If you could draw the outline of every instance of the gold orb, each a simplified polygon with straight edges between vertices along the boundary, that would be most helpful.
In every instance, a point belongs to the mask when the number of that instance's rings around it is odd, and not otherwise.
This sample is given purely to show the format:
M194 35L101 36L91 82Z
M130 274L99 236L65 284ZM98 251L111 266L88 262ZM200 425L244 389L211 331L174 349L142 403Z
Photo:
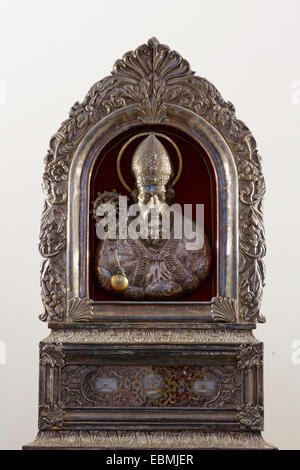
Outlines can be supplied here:
M113 290L118 291L116 292L121 292L127 289L127 288L129 284L127 277L123 275L119 274L115 275L113 275L110 279L110 284Z

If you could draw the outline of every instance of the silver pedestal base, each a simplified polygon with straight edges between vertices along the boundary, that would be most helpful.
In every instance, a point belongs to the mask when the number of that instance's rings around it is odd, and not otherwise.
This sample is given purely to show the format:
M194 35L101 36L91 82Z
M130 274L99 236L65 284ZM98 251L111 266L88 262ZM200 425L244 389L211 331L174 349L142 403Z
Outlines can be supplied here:
M121 450L152 450L156 449L175 450L183 449L224 450L275 450L275 447L265 442L260 432L211 432L185 431L180 432L168 431L56 431L41 431L34 442L23 447L23 450L59 450L102 450L106 449Z

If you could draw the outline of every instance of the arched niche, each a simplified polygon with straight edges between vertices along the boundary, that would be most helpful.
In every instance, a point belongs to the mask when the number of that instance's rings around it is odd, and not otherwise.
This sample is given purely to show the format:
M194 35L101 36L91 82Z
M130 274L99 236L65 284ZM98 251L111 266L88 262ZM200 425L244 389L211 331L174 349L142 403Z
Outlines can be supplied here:
M154 308L143 305L144 319L195 320L234 323L248 323L250 327L256 321L264 322L264 318L259 314L264 282L264 264L265 246L262 205L265 188L260 159L253 136L245 124L237 118L232 103L224 101L217 89L209 81L194 74L188 62L176 52L152 38L134 51L130 51L115 63L112 74L92 86L82 103L76 102L71 109L69 117L50 140L50 147L46 156L43 180L46 200L41 225L40 250L44 259L41 272L41 281L44 312L41 316L41 320L60 323L114 319L124 319L129 311L134 318L139 318L141 308L137 302L126 307L126 302L115 302L113 313L109 303L100 303L89 297L89 237L88 210L90 202L90 181L99 155L112 140L123 133L136 131L144 126L159 126L180 131L202 148L208 157L214 173L216 198L216 232L215 236L216 278L216 289L210 302L186 302L164 303L163 308L166 316L162 315L157 303Z
M166 148L171 159L174 175L179 171L179 161L177 153L171 142L161 136L163 135L171 139L180 150L183 162L183 169L180 177L173 189L175 193L172 203L180 204L183 209L187 203L193 208L193 213L195 217L196 204L202 204L204 208L204 231L210 242L212 254L217 253L217 201L215 173L209 157L203 148L193 139L178 128L172 126L156 124L149 124L142 126L134 127L120 133L103 148L98 155L94 165L90 182L90 196L91 206L97 200L98 194L107 191L115 191L123 196L131 198L130 192L123 185L117 170L117 157L122 148L130 139L135 138L126 148L121 160L121 172L127 183L133 189L135 185L135 180L131 170L131 165L133 153L149 131L161 134L158 138ZM105 292L101 287L97 279L95 261L100 243L95 230L96 226L92 209L90 213L89 232L89 297L94 301L117 301L118 297ZM212 256L211 273L196 291L189 295L184 297L184 302L197 301L210 301L212 297L217 296L217 256Z
M213 170L214 182L214 196L215 204L213 216L216 224L214 241L215 275L214 297L226 297L237 300L238 290L237 268L238 264L238 222L237 218L238 210L238 183L235 163L230 149L223 137L205 120L191 111L175 106L168 106L167 113L164 123L153 123L148 125L149 129L156 125L162 131L178 130L200 146L208 157ZM90 185L92 175L99 153L114 139L127 131L141 132L146 126L138 120L135 108L128 107L117 111L95 125L84 138L78 148L73 158L70 169L68 209L68 246L67 250L68 282L68 290L69 300L76 298L90 298L90 286L91 266L89 238L89 233L91 229L89 217L91 200ZM108 317L119 318L121 314L127 316L135 309L135 317L139 316L138 304L142 304L140 313L145 319L145 308L149 307L149 312L153 310L150 302L133 302L109 300L94 301L94 312L93 319L103 319ZM188 299L183 302L159 302L166 307L166 318L178 319L182 318L182 309L184 304L184 309L189 318L198 319L212 319L209 313L211 298L204 301L195 301ZM164 315L158 309L160 317Z

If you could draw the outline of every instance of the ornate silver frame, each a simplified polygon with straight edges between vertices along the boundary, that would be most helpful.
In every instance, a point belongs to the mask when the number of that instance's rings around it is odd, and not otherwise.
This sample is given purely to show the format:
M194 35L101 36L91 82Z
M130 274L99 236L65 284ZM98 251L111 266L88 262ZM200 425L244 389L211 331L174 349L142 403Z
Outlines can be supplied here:
M205 148L212 162L216 176L218 196L218 294L209 303L199 302L163 302L164 314L158 308L157 319L171 321L185 320L213 322L246 323L263 322L265 318L260 315L260 307L264 278L264 267L262 259L265 253L265 245L262 215L262 201L265 189L260 160L253 136L243 122L236 118L234 107L230 102L225 102L214 86L206 79L195 76L186 60L153 38L133 52L129 52L116 62L111 75L96 83L90 90L82 103L76 102L71 109L69 117L50 140L50 146L45 161L45 170L43 178L46 201L41 223L40 251L44 259L41 272L42 296L45 310L40 318L45 321L56 322L68 322L120 320L129 310L132 319L140 319L140 302L122 302L104 303L90 301L87 282L87 245L89 196L88 185L95 158L103 146L119 132L139 125L152 124L169 125L182 130L191 136ZM147 302L143 302L143 320L156 319L153 310Z

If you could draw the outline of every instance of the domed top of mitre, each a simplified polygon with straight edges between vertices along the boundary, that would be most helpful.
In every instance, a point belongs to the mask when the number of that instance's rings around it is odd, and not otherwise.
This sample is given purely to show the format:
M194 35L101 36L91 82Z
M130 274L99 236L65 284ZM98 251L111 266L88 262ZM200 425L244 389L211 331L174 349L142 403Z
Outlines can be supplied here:
M133 156L132 163L132 170L135 177L138 187L143 186L167 185L170 179L172 172L172 165L167 151L161 142L156 137L152 132L151 134L142 141L137 148Z

